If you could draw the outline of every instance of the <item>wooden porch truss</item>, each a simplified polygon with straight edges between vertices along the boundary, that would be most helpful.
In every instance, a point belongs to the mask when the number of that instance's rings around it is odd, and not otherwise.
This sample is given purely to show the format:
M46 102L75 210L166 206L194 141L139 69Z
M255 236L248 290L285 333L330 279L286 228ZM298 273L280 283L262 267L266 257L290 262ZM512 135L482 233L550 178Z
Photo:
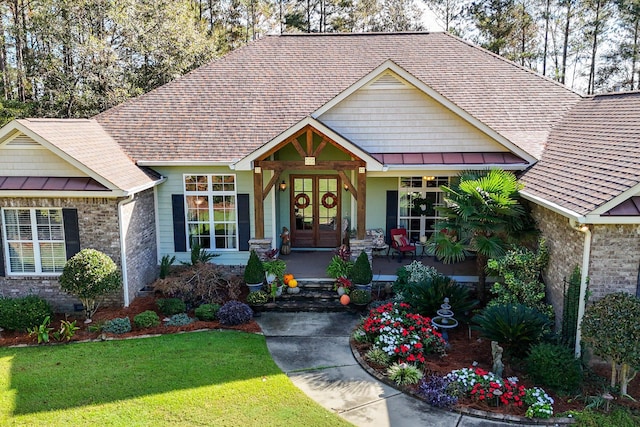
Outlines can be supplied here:
M255 238L264 239L264 200L279 180L283 171L335 170L349 190L357 203L357 239L364 239L366 230L366 162L361 159L310 125L308 125L264 154L253 162L254 201L255 213ZM315 161L315 160L328 145L332 145L349 156L352 160L331 160ZM300 156L300 160L288 160L284 161L267 160L272 154L290 144ZM264 173L268 169L275 173L264 187ZM354 185L346 171L357 171L357 179ZM313 149L313 134L318 135L321 139L320 144ZM301 144L297 138L306 134L305 143ZM306 161L307 158L314 158L314 163L309 165Z

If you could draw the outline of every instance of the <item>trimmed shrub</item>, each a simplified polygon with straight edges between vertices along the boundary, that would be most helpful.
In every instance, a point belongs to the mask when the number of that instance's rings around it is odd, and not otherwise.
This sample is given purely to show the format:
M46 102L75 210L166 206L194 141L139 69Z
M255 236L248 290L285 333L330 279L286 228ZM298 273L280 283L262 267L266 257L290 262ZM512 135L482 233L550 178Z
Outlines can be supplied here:
M186 312L186 306L185 302L178 298L167 298L165 299L157 299L156 303L162 313L166 316L170 316L172 315Z
M482 336L490 340L498 342L505 347L505 352L512 356L523 358L528 352L530 347L541 339L544 330L549 328L550 321L547 316L541 313L536 309L520 304L500 304L486 307L482 313L473 317L472 321L478 325L471 328L481 331Z
M253 312L249 306L239 301L229 301L222 306L218 312L218 318L221 324L231 326L247 323L253 319Z
M628 383L634 378L636 369L640 369L640 298L621 292L607 295L587 308L582 323L582 339L591 346L596 355L610 360L613 374L618 364L620 372L618 376L613 375L611 379L611 386L615 387L617 381L620 386L620 393L623 395L627 394Z
M217 314L221 306L218 304L203 304L195 309L195 315L199 320L206 321L211 321L217 319Z
M139 314L134 317L134 325L138 328L146 328L155 327L160 325L160 321L159 317L156 312L151 310L147 310Z
M262 283L265 279L263 265L258 256L256 252L252 250L244 272L244 279L247 284L253 284Z
M579 387L582 381L582 369L580 361L575 358L572 351L564 346L546 343L541 343L531 347L531 351L526 360L527 371L533 382L542 386L546 389L552 390L562 394L569 394L575 392Z
M103 332L111 333L116 334L123 334L131 331L131 325L130 321L128 317L122 318L116 318L108 320L105 322L102 328Z
M179 313L181 314L176 314L170 317L169 321L166 322L166 326L183 326L188 325L194 322L194 319L190 318L186 313Z
M0 327L7 330L24 331L34 326L42 324L47 317L51 317L53 313L49 304L46 300L34 295L18 298L0 298Z
M86 318L90 319L97 310L99 306L101 298L121 288L121 279L118 267L108 255L94 249L83 249L67 261L59 280L61 289L66 292L78 298L84 306Z
M367 255L363 250L357 258L350 272L349 277L353 283L353 284L366 285L370 284L373 278L371 266Z

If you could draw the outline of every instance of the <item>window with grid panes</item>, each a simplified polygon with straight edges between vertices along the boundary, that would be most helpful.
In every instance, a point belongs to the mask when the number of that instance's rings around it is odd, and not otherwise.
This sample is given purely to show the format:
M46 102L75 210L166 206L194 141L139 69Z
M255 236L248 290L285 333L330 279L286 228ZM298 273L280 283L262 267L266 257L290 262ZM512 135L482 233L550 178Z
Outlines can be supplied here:
M36 274L49 274L56 275L61 273L66 262L66 253L63 223L62 209L18 208L3 208L2 213L4 251L9 274L21 275Z
M441 185L447 185L449 182L449 177L445 176L416 176L412 177L401 177L399 180L399 208L398 217L399 225L407 229L407 234L413 241L418 241L421 235L429 238L435 231L435 226L438 220L438 213L435 208L443 205L443 193L440 188Z
M196 242L202 249L217 250L237 250L238 246L237 213L237 199L235 175L211 174L199 174L197 175L184 175L185 210L189 249Z

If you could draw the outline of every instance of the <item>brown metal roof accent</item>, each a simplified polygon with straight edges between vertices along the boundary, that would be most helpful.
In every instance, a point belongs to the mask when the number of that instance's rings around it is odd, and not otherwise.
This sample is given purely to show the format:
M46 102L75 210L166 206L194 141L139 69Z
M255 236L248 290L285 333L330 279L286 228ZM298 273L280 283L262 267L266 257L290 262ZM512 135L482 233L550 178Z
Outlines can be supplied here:
M93 179L88 177L30 177L8 176L0 176L0 191L4 190L47 191L104 191L109 189Z
M534 157L540 157L550 130L581 97L557 83L446 33L363 33L354 34L274 35L257 40L148 93L99 114L95 118L134 160L157 161L210 161L231 162L243 157L270 141L332 100L387 61L391 61L460 108Z
M640 184L640 92L631 92L595 96L584 99L572 109L562 122L555 127L550 136L542 159L523 175L521 180L525 186L524 190L534 196L539 197L583 215L588 214L628 190ZM620 207L620 211L634 208L626 205Z
M512 165L527 165L526 161L512 153L506 152L492 152L488 153L474 152L446 152L444 153L375 153L371 155L383 164L408 165L483 165L491 164Z
M603 214L603 216L640 216L640 196L635 196L626 200L610 210Z

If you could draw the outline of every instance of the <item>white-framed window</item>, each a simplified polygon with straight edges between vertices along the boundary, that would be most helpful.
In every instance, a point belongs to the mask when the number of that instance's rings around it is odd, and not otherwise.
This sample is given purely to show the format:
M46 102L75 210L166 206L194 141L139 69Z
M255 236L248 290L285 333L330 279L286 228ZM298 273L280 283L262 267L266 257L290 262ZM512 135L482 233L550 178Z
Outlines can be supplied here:
M435 228L439 215L435 208L444 204L443 193L439 186L449 184L449 176L413 176L411 177L400 177L399 182L399 205L398 217L399 225L407 229L407 235L413 240L418 241L421 235L428 238L435 232Z
M189 250L194 242L199 244L201 248L218 251L225 250L238 250L237 204L236 177L232 174L184 174L185 211Z
M24 208L2 208L4 252L9 275L29 275L33 274L52 275L57 275L61 273L66 262L66 255L62 209Z

